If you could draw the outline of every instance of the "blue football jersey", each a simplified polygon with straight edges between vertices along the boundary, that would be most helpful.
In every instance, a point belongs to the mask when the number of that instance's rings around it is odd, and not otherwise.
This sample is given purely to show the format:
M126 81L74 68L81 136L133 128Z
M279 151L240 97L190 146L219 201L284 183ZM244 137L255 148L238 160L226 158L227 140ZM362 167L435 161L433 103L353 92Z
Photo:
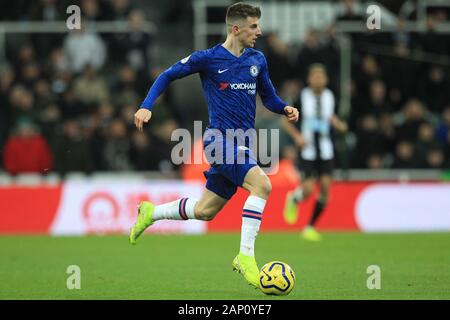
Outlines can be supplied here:
M171 81L181 78L194 73L199 73L201 79L204 95L208 106L209 120L209 128L218 129L223 132L227 129L241 129L246 130L254 127L256 108L256 94L259 94L265 107L276 113L284 114L284 108L287 104L278 97L269 77L267 63L263 53L251 48L246 48L242 54L238 57L233 54L220 43L210 49L197 51L173 65L161 74L150 89L148 94L141 107L151 110L156 99L167 87Z

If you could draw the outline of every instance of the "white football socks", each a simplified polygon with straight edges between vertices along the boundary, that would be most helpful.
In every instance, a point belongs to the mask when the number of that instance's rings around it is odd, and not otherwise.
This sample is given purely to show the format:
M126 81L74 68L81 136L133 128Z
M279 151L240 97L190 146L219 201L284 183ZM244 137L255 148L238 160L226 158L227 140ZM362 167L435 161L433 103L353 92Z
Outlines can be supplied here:
M182 220L195 219L194 210L195 205L198 201L197 199L187 198L182 198L171 202L160 205L155 206L155 209L152 216L153 221L161 220L165 219L176 220Z
M256 237L258 233L260 226L262 218L262 214L266 203L266 200L256 196L249 196L246 201L244 205L242 216L241 241L240 248L240 252L248 256L254 256L254 249Z

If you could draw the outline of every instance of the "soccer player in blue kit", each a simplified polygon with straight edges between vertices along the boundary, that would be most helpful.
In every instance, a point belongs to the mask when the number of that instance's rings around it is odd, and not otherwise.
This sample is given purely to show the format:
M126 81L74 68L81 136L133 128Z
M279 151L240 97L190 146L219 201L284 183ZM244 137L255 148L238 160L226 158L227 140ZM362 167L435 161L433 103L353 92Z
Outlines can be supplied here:
M269 178L258 165L252 150L246 145L238 145L233 138L230 148L228 131L240 129L244 131L254 128L256 108L256 92L260 95L264 106L273 112L284 115L292 122L298 121L299 110L288 105L278 97L268 75L267 63L263 54L253 48L257 39L262 35L259 24L261 13L260 8L241 2L230 6L226 13L227 36L225 42L206 50L196 51L189 56L176 63L162 73L156 80L135 116L135 125L140 131L150 119L152 114L151 110L156 99L166 89L170 82L194 73L199 73L208 107L210 123L204 134L204 148L213 147L226 145L222 161L213 161L209 170L205 174L207 180L205 189L200 199L182 198L166 204L156 205L146 201L141 202L138 208L138 217L129 234L130 243L135 244L142 232L156 221L164 219L182 220L195 219L208 221L213 219L235 193L238 187L242 187L250 193L243 207L240 250L232 263L233 269L242 274L249 284L258 287L259 272L254 253L255 240L259 230L265 205L272 188ZM245 158L244 163L235 160L240 156ZM224 134L218 137L217 132Z

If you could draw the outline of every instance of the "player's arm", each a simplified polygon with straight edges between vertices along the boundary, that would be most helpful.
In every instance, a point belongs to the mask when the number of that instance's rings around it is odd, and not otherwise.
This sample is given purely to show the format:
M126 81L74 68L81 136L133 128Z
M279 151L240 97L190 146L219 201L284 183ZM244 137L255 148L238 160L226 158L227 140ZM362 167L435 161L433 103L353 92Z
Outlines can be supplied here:
M291 137L297 147L302 148L303 148L306 143L306 142L301 133L293 123L287 118L283 118L282 121L282 127L285 132Z
M277 95L274 87L269 77L267 63L263 55L263 64L261 68L260 73L258 78L259 86L258 92L265 107L271 111L275 113L282 114L286 115L288 120L294 122L298 122L299 113L297 108L290 106L285 102Z
M336 129L337 131L341 133L345 133L348 131L348 127L346 122L342 121L336 114L333 114L333 115L330 122L331 122L332 127Z
M173 81L184 77L194 73L199 72L205 67L206 59L206 54L202 51L196 51L196 52L176 63L159 75L149 90L147 95L139 109L134 116L134 123L138 130L142 131L144 123L147 123L150 119L152 115L151 111L156 100L167 88L169 84Z

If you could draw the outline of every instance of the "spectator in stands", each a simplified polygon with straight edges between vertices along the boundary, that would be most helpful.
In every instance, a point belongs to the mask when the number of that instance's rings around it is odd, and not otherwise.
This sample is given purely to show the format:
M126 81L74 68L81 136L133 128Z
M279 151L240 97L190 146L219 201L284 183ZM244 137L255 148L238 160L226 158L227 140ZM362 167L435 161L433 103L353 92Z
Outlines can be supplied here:
M366 80L375 80L381 78L382 78L382 72L379 64L377 60L373 55L368 54L363 57L361 64L360 77Z
M9 174L32 173L45 173L52 169L53 163L51 151L46 141L39 133L35 125L29 120L23 119L17 123L15 132L5 143L3 159L5 169Z
M385 45L391 46L392 56L382 58L382 68L384 71L385 79L390 90L389 96L390 96L392 104L395 110L399 110L404 102L413 95L417 95L417 88L421 88L423 83L418 84L416 80L417 74L421 72L420 67L421 65L410 59L411 55L411 50L418 48L418 40L416 36L406 30L406 20L399 16L397 24L397 30L389 35Z
M442 113L441 119L439 124L438 125L436 134L437 138L438 141L443 145L444 145L448 142L447 139L448 135L450 132L450 105L446 107Z
M420 43L421 43L422 50L429 53L440 54L444 55L448 54L447 49L446 37L435 32L435 30L437 25L441 22L438 15L434 13L428 13L426 19L426 28L427 28L426 32L421 35Z
M394 49L398 55L403 56L408 55L412 46L413 38L412 34L406 30L406 26L407 20L401 17L398 17L397 26L397 30L390 34L391 38L391 43L394 47Z
M105 100L109 97L109 93L107 84L105 80L100 76L92 66L86 65L82 73L74 82L74 92L78 99L90 109L96 108L101 101Z
M126 105L126 104L119 107L119 113L120 117L124 120L127 127L127 130L130 132L134 131L134 115L136 111L136 105L134 104L130 104Z
M68 172L77 171L87 173L91 173L93 165L92 164L91 154L87 143L83 138L80 125L76 119L66 120L64 124L63 135L59 138L54 150L55 160L55 169L63 178Z
M61 98L59 101L59 105L63 118L67 119L69 118L76 117L81 115L86 114L88 109L86 105L81 102L74 89L73 86L69 86L61 96Z
M419 127L417 140L415 143L416 156L420 167L426 168L428 164L427 159L430 152L435 149L439 149L440 147L439 143L435 140L435 129L430 122L423 122Z
M323 38L322 52L323 62L329 72L329 87L336 95L338 100L339 96L340 56L340 52L339 43L337 38L336 25L332 24L327 28Z
M51 76L55 76L57 74L61 72L65 72L70 71L70 67L69 63L68 58L64 53L64 48L62 47L58 47L51 51L51 52L48 59L46 69L47 74Z
M446 72L444 68L436 65L432 65L428 68L426 68L426 73L422 78L426 81L421 82L419 87L420 91L420 95L422 99L426 104L431 111L440 114L448 101L450 101L450 97L448 88L450 87L450 83L448 77L448 69Z
M165 92L159 96L159 97L155 102L155 109L158 108L158 110L164 109L164 111L160 111L165 114L157 116L166 118L170 117L174 119L177 124L181 127L187 127L193 124L186 115L184 111L180 112L176 105L171 86L169 86ZM164 70L164 69L159 66L153 67L150 72L150 82L153 83L157 78ZM144 95L148 93L148 88L145 88ZM156 110L153 111L156 112Z
M8 66L0 68L0 146L2 146L7 136L10 129L11 121L11 109L9 106L9 92L11 91L13 84L15 75L13 70Z
M99 0L81 0L81 7L80 5L83 20L91 23L97 21L102 20L102 16L98 1Z
M13 124L17 123L18 119L23 118L28 118L32 120L30 121L36 122L37 118L37 111L34 107L34 97L31 91L30 91L21 85L17 84L11 90L9 97L9 106L11 113L11 119L10 119Z
M97 34L87 30L83 23L80 30L77 29L71 30L64 40L64 51L70 64L71 71L75 73L80 73L89 64L93 69L98 70L102 68L106 59L107 53L105 45L101 37Z
M307 33L304 43L298 55L296 63L297 63L296 69L298 77L305 83L306 83L307 72L310 65L314 63L323 63L322 50L319 41L319 37L317 31L311 28Z
M7 104L8 103L8 99L9 93L14 83L15 79L15 74L11 67L7 65L1 67L0 72L0 105L3 106Z
M167 121L169 121L177 127L186 127L186 117L181 113L177 110L173 104L168 101L169 96L167 91L160 95L155 102L154 107L155 105L155 109L152 114L158 116L159 122L161 124ZM159 130L158 126L151 126L150 128L152 132L157 136L159 136L158 130ZM170 136L167 136L168 140L170 140Z
M434 147L428 151L426 158L426 167L424 168L435 169L443 169L445 166L445 160L444 155L441 149L437 146Z
M418 130L421 124L426 121L425 108L421 101L417 99L412 99L407 102L402 111L400 122L396 129L396 135L397 141L405 140L412 141L416 140L418 134Z
M418 168L420 164L416 161L413 143L406 140L402 140L397 144L395 154L395 158L393 163L392 168L399 169L409 169Z
M145 72L147 74L150 67L150 46L152 45L153 39L151 35L144 29L145 15L143 11L139 10L134 10L129 13L128 22L132 32L126 33L119 33L114 35L111 40L110 52L113 53L115 61L128 64L130 66L140 74Z
M31 2L31 5L29 10L30 14L30 19L36 21L43 21L48 22L61 21L66 19L66 5L62 1L52 0L40 0ZM45 58L53 49L59 45L63 38L63 34L53 33L36 33L32 35L32 42L39 58Z
M131 160L135 169L136 170L140 171L159 170L159 164L162 159L160 159L159 154L154 152L156 146L152 142L152 138L145 132L140 132L133 129L132 139L132 143L130 155Z
M129 140L125 122L120 118L115 118L111 123L108 130L106 132L106 138L104 147L103 152L103 156L106 166L106 170L119 171L126 171L134 169L130 160L130 153L131 145Z
M39 0L32 3L29 10L31 19L37 21L60 21L64 19L63 13L65 8L62 7L61 2L59 4L57 0Z
M446 169L450 169L450 130L447 134L447 138L446 143L445 143L443 148L445 157L446 159L445 167Z
M268 62L270 76L273 83L276 88L281 87L282 83L286 80L292 77L292 67L289 62L289 48L286 43L281 40L276 33L270 33L267 37L267 47L265 51L266 58Z
M402 57L397 55L397 58L385 58L383 62L383 67L385 79L387 79L387 86L390 87L390 91L389 95L393 106L396 111L400 110L402 106L407 100L420 94L420 87L424 84L416 82L417 75L421 73L418 64L409 60L407 57Z
M114 86L113 95L113 100L117 106L126 105L132 105L136 106L141 102L139 95L136 91L137 83L138 83L137 78L136 72L131 66L127 65L123 65L117 72L117 76L118 80L116 85Z
M379 126L378 120L375 116L371 114L367 114L360 119L357 134L356 132L357 139L356 148L354 154L353 165L358 168L365 168L368 162L368 157L373 154L384 154L386 147L384 141L384 137L380 131Z
M367 54L362 57L361 63L355 71L354 74L354 79L356 84L356 88L355 93L357 95L356 99L360 105L365 104L369 99L370 93L369 84L376 80L383 79L382 71L380 65L374 55ZM353 110L360 114L358 110Z
M103 151L105 143L105 135L110 123L100 126L101 119L100 115L102 107L100 106L96 113L94 113L91 117L87 118L89 120L83 122L82 132L90 151L90 155L92 162L93 171L102 171L106 170L106 164L104 160L104 153Z
M20 73L18 75L18 81L28 89L32 89L34 85L41 77L41 69L39 65L37 63L33 62L29 62L21 67Z
M376 79L371 82L369 86L369 99L367 105L368 108L366 113L370 113L374 115L378 118L383 114L388 114L393 112L392 108L389 104L386 94L386 86L384 82L380 79Z
M338 15L336 19L336 23L339 24L340 22L363 21L365 20L364 17L357 9L358 0L343 0L341 1L342 5L342 13ZM354 43L355 44L359 42L363 37L364 36L359 33L354 32L356 33L349 33L349 35L352 39Z
M299 80L295 79L290 79L285 81L284 81L282 85L279 90L279 94L282 99L291 105L299 105L300 101L300 92L302 88L301 86L301 82Z
M34 47L32 43L28 42L25 42L19 49L17 56L14 56L13 62L16 75L20 74L20 69L21 71L22 66L26 65L30 63L35 63L36 61L36 52Z
M109 127L111 124L114 118L115 114L115 109L113 105L110 100L105 100L100 103L98 110L99 129L100 129L105 132L102 134L106 134L106 131Z
M338 16L337 20L342 21L361 21L364 19L363 18L362 14L357 11L356 6L358 1L352 0L342 0L343 10L343 12L339 15Z
M27 8L29 8L29 1L25 0L14 0L16 1L8 2L0 2L0 16L5 20L18 20L27 19L28 15Z
M129 15L129 14L133 8L130 2L130 0L113 0L111 1L112 5L111 20L126 20Z
M154 146L154 150L158 150L159 163L158 164L158 170L165 172L171 171L177 168L171 161L171 157L172 147L178 142L170 142L172 133L179 127L176 121L172 118L168 117L167 119L158 124L154 123L149 126L152 139L152 142Z
M52 147L55 143L56 133L60 125L62 119L61 114L59 107L55 104L49 104L40 110L38 118L39 120L39 125L41 129L42 134Z
M69 62L62 48L55 48L50 54L47 60L45 68L45 73L47 74L51 92L57 97L60 98L71 86L73 78L72 72L70 71Z
M263 130L268 130L267 136L265 142L265 147L267 151L263 150L259 150L266 152L267 156L274 157L271 152L274 147L279 148L277 152L278 152L280 157L283 157L283 152L287 151L287 157L291 157L289 146L293 147L293 141L291 138L282 127L282 123L277 115L266 109L262 104L258 103L257 106L257 115L255 125L256 130L265 129ZM278 130L279 137L279 141L277 141L278 146L272 146L272 130ZM264 163L263 166L277 165L273 163ZM297 152L294 152L294 158L297 159L297 155L298 153L296 149L293 149ZM262 139L261 135L259 139Z
M376 153L375 153L368 155L367 160L366 167L369 169L383 169L384 165L383 164L383 158L380 154Z
M384 143L385 151L387 153L393 154L394 152L396 141L396 135L394 122L392 114L388 113L384 113L378 118L381 134L382 134Z
M56 100L56 96L51 91L50 86L48 82L45 78L41 78L37 79L33 87L33 91L35 99L35 104L37 109L40 110L44 109L44 108L50 104L54 103Z
M177 110L170 88L157 102L160 106L156 110L159 123L150 125L148 135L128 134L122 139L111 137L110 130L115 127L114 132L130 132L128 126L132 124L132 114L139 102L139 97L146 94L149 84L161 73L151 58L151 48L160 41L144 31L145 17L143 12L133 7L130 0L80 0L73 3L81 6L84 21L93 22L101 20L127 20L133 32L100 36L84 30L70 32L63 41L64 34L34 34L25 38L16 37L8 44L6 54L8 67L0 67L0 152L5 152L5 140L16 131L16 124L24 117L31 119L52 149L60 138L61 124L80 118L77 129L63 129L68 132L77 131L90 150L92 170L121 170L126 167L147 170L174 169L169 163L171 148L167 136L178 126L187 127L191 125L190 119ZM406 31L404 19L399 19L397 31L380 41L375 35L361 35L360 40L365 40L365 47L353 42L352 104L350 125L357 138L356 147L352 152L354 165L363 168L402 167L449 168L450 164L450 80L448 67L439 64L421 63L410 60L411 50L420 49L427 53L446 56L450 47L449 36L440 34L435 31L438 24L448 18L438 10L429 10L427 21L427 33L418 35ZM309 31L298 56L294 56L294 67L289 67L289 47L274 35L269 35L267 53L272 78L284 99L295 104L302 83L290 76L304 78L304 71L312 62L323 62L330 71L330 87L338 89L339 71L339 54L335 24L325 30ZM17 0L8 5L0 14L6 20L60 21L67 17L65 10L70 1L44 0L34 1L30 6L25 0ZM344 0L344 14L338 16L338 21L360 21L366 18L358 12L358 1ZM392 45L392 56L367 53L367 44ZM177 23L182 7L177 6L158 22ZM125 153L121 148L127 144L129 153L125 166L118 159ZM158 156L147 163L149 150L158 150ZM103 40L107 41L114 60L108 58ZM105 161L110 154L114 154L112 162ZM408 157L412 150L414 160ZM126 130L118 129L123 123Z

